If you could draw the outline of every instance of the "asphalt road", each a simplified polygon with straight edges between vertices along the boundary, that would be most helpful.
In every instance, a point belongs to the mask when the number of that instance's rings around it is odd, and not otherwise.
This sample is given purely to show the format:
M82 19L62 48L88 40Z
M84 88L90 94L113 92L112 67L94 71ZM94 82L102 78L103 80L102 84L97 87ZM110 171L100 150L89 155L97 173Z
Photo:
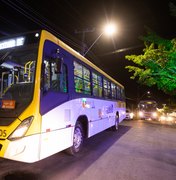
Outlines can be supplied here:
M176 180L176 127L163 125L156 123L149 122L138 120L134 120L132 121L123 121L120 126L118 133L107 130L91 138L86 140L82 152L74 157L61 152L43 160L32 164L21 163L0 158L0 179L13 180L19 179L30 180L40 179L43 180Z

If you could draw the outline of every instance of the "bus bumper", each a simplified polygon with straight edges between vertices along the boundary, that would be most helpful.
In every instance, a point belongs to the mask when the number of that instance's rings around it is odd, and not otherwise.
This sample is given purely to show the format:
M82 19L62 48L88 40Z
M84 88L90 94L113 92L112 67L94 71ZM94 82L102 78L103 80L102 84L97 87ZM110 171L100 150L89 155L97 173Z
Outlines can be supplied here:
M39 160L39 135L31 135L33 136L28 136L17 140L11 141L7 140L9 139L4 140L0 140L0 157L8 159L13 160L30 163L34 162Z

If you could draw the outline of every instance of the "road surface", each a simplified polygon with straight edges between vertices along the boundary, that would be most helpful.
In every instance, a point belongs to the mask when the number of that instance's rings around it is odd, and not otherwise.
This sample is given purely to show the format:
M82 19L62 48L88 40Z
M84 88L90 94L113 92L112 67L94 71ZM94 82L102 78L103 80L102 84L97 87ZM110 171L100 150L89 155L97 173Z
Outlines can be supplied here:
M30 164L12 161L0 158L0 179L14 180L18 179L31 180L39 179L44 180L176 180L176 128L171 126L161 125L157 123L153 123L139 120L134 120L132 121L123 121L120 126L118 133L107 130L91 138L86 140L85 144L81 153L74 157L70 156L63 152L58 153L50 157L35 163Z

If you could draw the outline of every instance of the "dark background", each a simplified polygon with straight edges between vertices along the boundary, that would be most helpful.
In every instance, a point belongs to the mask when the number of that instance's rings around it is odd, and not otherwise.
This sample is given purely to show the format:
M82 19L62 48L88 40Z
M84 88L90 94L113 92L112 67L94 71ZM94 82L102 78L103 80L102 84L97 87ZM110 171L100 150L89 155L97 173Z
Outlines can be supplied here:
M119 30L111 39L101 35L101 37L87 54L86 57L105 71L118 81L125 86L127 99L128 104L137 104L137 101L149 90L154 98L158 101L159 104L167 104L173 100L173 97L164 94L155 87L150 88L137 84L135 80L130 79L130 73L124 67L132 63L125 59L125 55L136 54L141 54L143 49L143 42L139 40L139 36L146 35L145 25L164 38L173 39L176 35L176 19L171 14L169 7L169 3L175 1L163 0L88 0L39 0L35 1L31 0L0 0L0 37L13 34L40 29L45 29L56 35L63 41L69 45L74 49L81 53L83 49L83 43L87 49L96 39L101 34L101 30L104 24L110 21L113 21L118 24ZM83 34L86 30L85 37L83 41ZM118 50L122 50L122 52L115 52Z

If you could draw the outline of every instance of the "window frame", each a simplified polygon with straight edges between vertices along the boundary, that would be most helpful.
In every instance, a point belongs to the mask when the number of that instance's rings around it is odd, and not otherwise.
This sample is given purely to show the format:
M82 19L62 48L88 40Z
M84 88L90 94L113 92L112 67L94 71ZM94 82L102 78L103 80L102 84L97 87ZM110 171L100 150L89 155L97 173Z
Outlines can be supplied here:
M92 91L91 84L91 73L90 69L85 66L84 65L80 63L75 60L73 62L74 67L73 71L74 77L74 88L76 93L81 93L89 95L91 95L91 89ZM75 67L76 63L80 68L81 66L81 69L80 74L76 72L76 65ZM86 73L85 75L86 70L88 73L88 78L86 78ZM79 87L77 89L77 85L79 86L79 85L83 86L81 88ZM89 88L88 87L88 91L86 88L87 88L86 82L87 83ZM78 84L75 80L78 80L79 82Z

